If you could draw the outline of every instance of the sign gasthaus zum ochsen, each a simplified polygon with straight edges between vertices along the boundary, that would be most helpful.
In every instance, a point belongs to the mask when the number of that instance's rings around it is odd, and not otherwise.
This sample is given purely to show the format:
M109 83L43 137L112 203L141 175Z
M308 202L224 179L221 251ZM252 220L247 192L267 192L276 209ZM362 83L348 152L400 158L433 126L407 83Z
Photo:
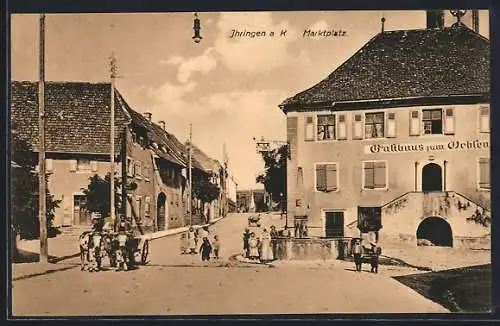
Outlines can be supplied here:
M377 154L394 153L427 152L452 151L484 150L490 148L489 140L481 140L475 139L473 140L466 140L462 141L456 140L451 140L446 142L426 143L413 143L409 144L389 143L390 144L385 143L366 145L364 147L365 154Z

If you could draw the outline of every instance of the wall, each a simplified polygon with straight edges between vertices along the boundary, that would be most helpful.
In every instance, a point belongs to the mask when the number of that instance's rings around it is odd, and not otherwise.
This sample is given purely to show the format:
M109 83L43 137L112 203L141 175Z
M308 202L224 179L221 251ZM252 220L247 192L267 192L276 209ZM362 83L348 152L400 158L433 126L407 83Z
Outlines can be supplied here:
M433 162L443 167L446 160L446 190L453 190L477 203L490 208L490 192L477 190L478 174L478 157L490 157L490 148L453 150L438 150L432 149L426 150L427 146L439 143L446 144L451 141L478 140L482 142L489 142L490 137L489 133L479 133L479 104L465 105L422 107L405 107L389 109L342 111L346 116L347 140L321 141L305 141L305 118L319 112L288 112L288 137L291 147L291 158L288 162L287 172L288 178L288 218L292 220L296 209L295 201L299 194L297 183L297 166L303 169L304 193L310 217L309 228L310 235L324 236L324 225L323 210L328 209L344 211L345 226L357 220L357 206L381 206L408 192L421 190L421 170L426 163ZM429 135L409 136L411 110L431 109L429 108L454 108L455 122L455 133L451 135ZM382 112L395 112L396 124L396 138L353 140L353 119L355 113ZM381 190L362 190L362 164L363 160L387 160L388 178L388 188ZM339 187L337 191L328 193L315 191L315 166L316 162L338 162ZM421 144L425 151L393 153L372 153L369 146L391 144ZM417 177L415 181L415 163L417 163ZM293 119L297 119L296 126ZM401 225L407 222L402 220Z
M83 195L82 188L87 188L89 183L89 178L96 174L103 178L110 170L109 156L105 155L75 154L69 154L47 153L47 159L52 159L52 171L49 175L48 180L48 188L56 199L62 200L55 212L54 226L67 226L72 225L76 222L74 216L73 195ZM76 159L85 159L95 161L94 170L84 171L70 171L72 164L71 162ZM118 176L121 172L121 164L117 161L115 170Z

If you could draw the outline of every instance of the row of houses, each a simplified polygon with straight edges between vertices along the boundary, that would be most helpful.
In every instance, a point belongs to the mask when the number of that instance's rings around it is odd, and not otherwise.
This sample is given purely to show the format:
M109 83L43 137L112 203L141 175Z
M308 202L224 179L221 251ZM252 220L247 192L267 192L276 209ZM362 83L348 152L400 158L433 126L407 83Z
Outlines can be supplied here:
M193 195L192 202L193 212L189 215L189 184L188 179L189 143L184 144L167 131L164 121L153 122L151 112L140 113L131 108L117 89L113 89L109 83L65 82L48 82L45 86L46 165L49 191L61 202L55 213L54 226L87 225L91 223L91 215L86 206L86 197L82 190L88 187L90 177L96 174L102 177L110 172L110 135L111 91L114 92L115 167L116 175L122 187L118 191L122 203L121 213L132 219L136 226L147 232L157 231L204 222L223 216L228 212L227 205L236 202L236 184L233 177L229 177L227 165L211 158L193 144L192 166L193 182L203 178L218 186L220 190L219 197L210 203L203 203ZM38 102L38 83L13 81L11 85L11 127L18 137L26 140L31 146L35 156L39 149Z
M473 29L459 22L447 27L442 24L443 11L428 13L427 28L413 30L381 31L346 61L319 83L283 101L280 107L287 119L287 133L291 156L287 166L287 217L295 222L291 225L306 224L310 235L321 237L370 236L372 240L384 243L430 243L444 246L469 245L489 239L491 218L490 145L490 41L478 33L477 18Z

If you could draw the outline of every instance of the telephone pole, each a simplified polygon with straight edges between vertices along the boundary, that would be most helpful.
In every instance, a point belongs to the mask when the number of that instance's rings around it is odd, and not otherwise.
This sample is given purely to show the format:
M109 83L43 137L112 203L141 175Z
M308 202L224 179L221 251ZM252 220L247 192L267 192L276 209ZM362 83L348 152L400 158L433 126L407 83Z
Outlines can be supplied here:
M45 148L45 94L44 90L45 82L45 20L45 14L40 14L40 33L39 56L39 72L38 97L39 119L39 199L40 244L40 263L48 263L48 250L47 227L46 204L46 171Z
M115 130L114 126L115 116L115 110L114 106L115 102L114 94L116 73L117 72L116 59L113 51L110 58L110 67L111 89L110 91L111 95L111 102L110 109L111 107L110 128L110 151L111 149L110 158L110 217L114 225L115 219L115 188L114 184L115 164Z
M192 175L192 124L190 124L189 127L189 207L189 211L190 225L192 225Z

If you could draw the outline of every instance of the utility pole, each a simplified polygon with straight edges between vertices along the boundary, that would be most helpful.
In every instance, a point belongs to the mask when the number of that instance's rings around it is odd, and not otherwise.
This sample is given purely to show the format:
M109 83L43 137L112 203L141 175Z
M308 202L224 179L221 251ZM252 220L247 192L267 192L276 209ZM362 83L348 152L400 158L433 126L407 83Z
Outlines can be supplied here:
M189 211L190 225L192 225L192 175L192 124L190 124L189 127L189 207Z
M116 73L117 72L116 59L113 51L110 58L110 69L111 87L110 91L111 95L111 101L110 108L111 108L110 119L110 157L110 216L114 226L115 222L115 188L114 184L115 164L115 130L114 126L115 118L115 110L114 106L115 102L114 94Z
M46 204L46 171L45 148L45 86L45 37L45 14L40 14L40 33L39 56L39 72L38 97L39 119L39 199L40 244L40 263L48 263L48 250L47 227Z

